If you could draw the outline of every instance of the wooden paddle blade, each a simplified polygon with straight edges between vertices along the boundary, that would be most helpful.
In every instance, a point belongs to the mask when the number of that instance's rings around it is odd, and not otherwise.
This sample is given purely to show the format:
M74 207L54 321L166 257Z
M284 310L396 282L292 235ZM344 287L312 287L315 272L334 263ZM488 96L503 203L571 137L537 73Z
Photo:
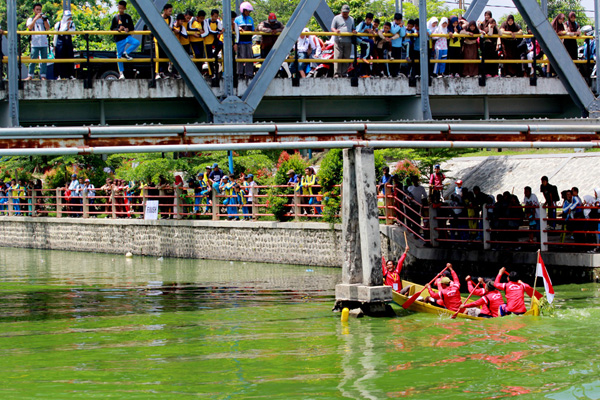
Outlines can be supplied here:
M412 296L404 303L403 303L402 307L405 309L409 308L416 300L421 294L425 289L424 287L422 290L416 293Z

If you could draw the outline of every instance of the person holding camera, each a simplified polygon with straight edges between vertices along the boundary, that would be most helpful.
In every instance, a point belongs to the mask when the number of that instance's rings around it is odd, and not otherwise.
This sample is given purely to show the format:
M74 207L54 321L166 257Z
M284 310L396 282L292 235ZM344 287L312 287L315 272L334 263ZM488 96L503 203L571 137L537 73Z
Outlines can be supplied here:
M39 2L33 5L34 17L30 17L27 21L26 25L28 30L37 32L50 30L50 26L46 15L42 13L42 6ZM31 59L39 59L46 60L48 57L48 40L47 35L31 35ZM41 80L46 80L47 63L40 63L40 76ZM35 64L32 63L29 65L28 76L25 80L33 80L35 69Z

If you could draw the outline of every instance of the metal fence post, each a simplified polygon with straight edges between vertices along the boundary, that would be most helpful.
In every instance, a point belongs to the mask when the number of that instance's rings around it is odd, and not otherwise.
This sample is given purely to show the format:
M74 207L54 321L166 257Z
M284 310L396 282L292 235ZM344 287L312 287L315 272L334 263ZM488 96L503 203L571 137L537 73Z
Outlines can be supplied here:
M13 198L11 193L8 197L8 214L9 216L13 216L14 214L14 203Z
M57 218L61 218L62 216L62 212L63 208L62 203L61 189L57 187L56 192L56 216Z
M84 37L86 41L86 65L87 71L86 78L84 81L84 88L87 89L91 89L92 87L92 82L90 66L90 57L89 38L89 34L85 34Z
M219 211L219 207L217 195L217 191L213 186L213 190L211 191L212 209L212 219L215 220L219 220L219 216L218 215Z
M491 239L490 225L488 215L488 208L484 205L482 212L482 222L483 236L482 234L483 240L483 249L486 250L490 250L492 246L489 242Z
M89 218L89 198L87 192L87 190L82 190L82 203L83 211L82 209L83 214L83 218Z
M430 242L433 248L434 247L438 247L439 245L437 240L439 236L439 231L435 228L438 228L438 220L436 219L437 215L437 208L435 208L431 205L429 205L429 218Z
M117 217L116 213L116 209L115 198L114 190L112 190L110 195L111 209L111 218L115 219Z
M547 216L547 211L545 207L540 203L540 218L539 222L540 230L539 235L540 233L540 251L548 251L548 235L547 231L548 225L548 221L546 220Z

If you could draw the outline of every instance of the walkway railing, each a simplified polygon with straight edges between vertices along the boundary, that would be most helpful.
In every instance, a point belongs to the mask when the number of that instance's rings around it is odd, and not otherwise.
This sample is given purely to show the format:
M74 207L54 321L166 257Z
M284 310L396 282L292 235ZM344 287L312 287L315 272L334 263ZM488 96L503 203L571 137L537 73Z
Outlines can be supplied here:
M501 249L516 250L520 249L563 250L574 252L591 250L600 247L600 211L600 207L584 205L577 208L576 219L562 215L562 206L527 206L519 205L507 206L479 206L474 204L466 207L442 203L422 205L406 192L400 189L387 186L385 195L380 195L380 219L387 224L395 224L403 227L422 243L435 247L464 247L491 250Z
M154 55L154 43L151 47L150 57L144 58L134 58L130 60L123 58L92 58L88 57L61 59L33 59L19 55L19 62L39 64L46 63L70 63L87 65L97 63L149 63L153 68L156 63L170 62L169 58L159 58ZM284 62L291 63L307 63L330 64L338 63L369 64L406 64L419 63L419 59L385 59L361 58L358 54L361 45L357 40L353 40L356 57L352 59L322 59L318 58L298 59L289 56ZM90 35L103 36L136 35L146 36L151 35L151 31L134 31L127 33L112 31L68 31L64 32L50 31L37 32L29 31L17 31L18 38L39 35L83 35L86 41L86 48L89 49ZM531 60L521 59L487 59L478 57L474 59L429 59L427 63L461 64L549 64L548 59L535 59ZM478 35L458 34L451 35L447 34L432 34L427 37L433 38L446 37L480 39L515 39L531 38L535 39L533 35L524 34L518 35L488 35L482 34ZM300 36L317 36L330 37L337 36L358 38L378 37L378 34L358 33L310 32L305 32ZM235 58L236 63L262 63L265 58ZM222 63L223 58L197 58L191 57L192 61L197 63L212 62ZM560 36L561 39L568 40L593 39L593 36L579 35L581 36ZM240 35L271 35L276 36L280 33L269 33L257 32L241 32ZM591 64L596 62L590 58L582 60L572 60L577 64ZM418 33L410 33L405 36L411 38L418 38ZM2 62L7 63L9 59L5 56ZM392 37L392 34L384 34L385 37Z
M56 217L107 218L144 218L148 201L158 201L158 219L209 218L213 220L228 219L248 219L257 220L262 217L274 218L274 214L270 212L269 198L282 198L286 200L284 217L297 220L301 218L322 219L323 207L321 194L315 194L320 191L320 186L313 186L314 195L297 192L290 186L257 186L243 187L245 194L228 194L212 189L206 194L194 193L193 189L172 186L144 187L140 190L129 192L126 187L114 187L110 189L95 188L90 190L71 191L65 188L49 189L35 189L24 192L8 190L8 195L0 196L0 215L37 217L42 216ZM288 193L270 193L275 189Z

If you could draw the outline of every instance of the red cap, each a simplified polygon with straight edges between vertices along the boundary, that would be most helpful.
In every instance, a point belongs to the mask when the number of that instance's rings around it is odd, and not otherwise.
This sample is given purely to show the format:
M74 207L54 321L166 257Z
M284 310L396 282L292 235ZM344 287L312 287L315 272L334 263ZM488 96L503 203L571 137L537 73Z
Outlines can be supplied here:
M276 14L274 13L270 13L268 17L268 20L271 21L276 21L277 19Z

